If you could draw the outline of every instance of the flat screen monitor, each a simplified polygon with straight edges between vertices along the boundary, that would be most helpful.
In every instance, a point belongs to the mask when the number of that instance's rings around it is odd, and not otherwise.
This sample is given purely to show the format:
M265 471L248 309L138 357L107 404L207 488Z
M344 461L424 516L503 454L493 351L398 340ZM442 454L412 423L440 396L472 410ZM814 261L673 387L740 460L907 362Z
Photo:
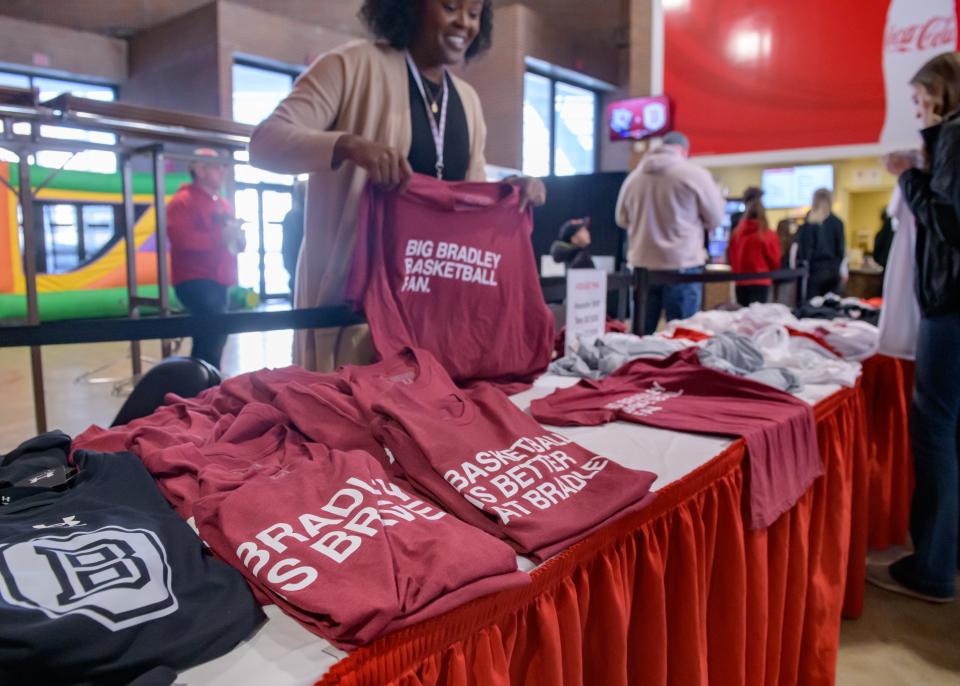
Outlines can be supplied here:
M666 96L653 96L610 102L607 108L610 141L627 140L639 140L653 136L663 135L671 130L672 124L670 102Z
M812 201L813 194L818 188L834 189L834 169L832 165L807 165L801 166L765 169L762 174L763 203L765 207L773 209L795 208L809 206Z

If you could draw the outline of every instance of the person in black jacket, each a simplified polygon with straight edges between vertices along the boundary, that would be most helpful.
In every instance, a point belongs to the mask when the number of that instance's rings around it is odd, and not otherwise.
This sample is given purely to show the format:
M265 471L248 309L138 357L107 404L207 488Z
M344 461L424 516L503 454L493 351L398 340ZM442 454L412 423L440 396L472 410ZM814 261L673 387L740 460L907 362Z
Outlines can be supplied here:
M886 266L892 244L894 233L892 219L889 215L885 208L881 214L881 230L875 235L872 257L882 268Z
M291 208L282 220L282 240L281 253L284 266L289 276L289 286L292 301L294 288L296 268L304 233L306 181L300 180L295 183L292 192L292 203Z
M899 176L899 185L917 223L916 290L922 313L917 342L915 384L910 426L916 485L912 503L910 529L915 552L885 568L871 568L867 573L871 582L889 590L934 602L948 602L954 599L958 554L958 531L960 516L960 479L958 475L958 438L960 434L960 60L957 53L945 53L928 61L912 79L914 101L923 124L924 157L903 153L887 156L887 169Z
M812 208L797 233L796 242L798 247L797 260L807 262L810 270L807 291L805 299L838 292L841 280L841 265L845 257L846 243L843 223L832 211L832 196L829 190L822 188L815 191L813 197Z
M570 219L562 225L559 234L559 239L551 245L551 255L555 262L565 264L568 269L595 269L589 250L591 239L590 230L590 217Z

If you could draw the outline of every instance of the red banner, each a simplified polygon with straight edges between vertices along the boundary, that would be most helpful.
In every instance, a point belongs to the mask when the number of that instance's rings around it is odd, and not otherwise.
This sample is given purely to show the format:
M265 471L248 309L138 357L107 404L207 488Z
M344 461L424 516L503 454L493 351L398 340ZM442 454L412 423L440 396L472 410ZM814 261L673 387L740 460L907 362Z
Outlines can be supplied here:
M890 149L914 144L918 127L910 100L909 79L929 57L957 48L957 16L960 0L805 0L801 2L743 0L661 0L664 13L664 90L674 103L674 127L690 136L693 154L700 155L881 143Z

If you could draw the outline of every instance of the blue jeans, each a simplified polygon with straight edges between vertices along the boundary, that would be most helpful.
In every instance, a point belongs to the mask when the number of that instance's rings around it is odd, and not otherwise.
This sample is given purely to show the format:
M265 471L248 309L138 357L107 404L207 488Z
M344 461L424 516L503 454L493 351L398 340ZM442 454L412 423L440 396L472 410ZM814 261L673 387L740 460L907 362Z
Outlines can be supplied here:
M703 296L703 283L685 283L672 285L653 285L648 288L646 303L646 312L643 331L646 336L656 331L663 309L668 321L688 318L700 310ZM704 267L693 267L679 270L681 274L703 273Z
M910 588L932 596L949 597L954 595L958 550L958 525L960 521L960 479L958 475L958 440L960 424L960 312L921 319L918 335L914 397L911 415L911 446L913 451L916 487L912 502L910 528L915 552L891 566L891 575L899 582Z

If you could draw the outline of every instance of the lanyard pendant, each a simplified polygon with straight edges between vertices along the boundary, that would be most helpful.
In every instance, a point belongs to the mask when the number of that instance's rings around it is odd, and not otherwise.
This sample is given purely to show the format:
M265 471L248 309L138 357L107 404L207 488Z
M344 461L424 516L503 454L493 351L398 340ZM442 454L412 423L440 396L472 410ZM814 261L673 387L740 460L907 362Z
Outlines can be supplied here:
M438 180L442 180L443 169L444 167L443 163L438 161L436 164L436 175Z

